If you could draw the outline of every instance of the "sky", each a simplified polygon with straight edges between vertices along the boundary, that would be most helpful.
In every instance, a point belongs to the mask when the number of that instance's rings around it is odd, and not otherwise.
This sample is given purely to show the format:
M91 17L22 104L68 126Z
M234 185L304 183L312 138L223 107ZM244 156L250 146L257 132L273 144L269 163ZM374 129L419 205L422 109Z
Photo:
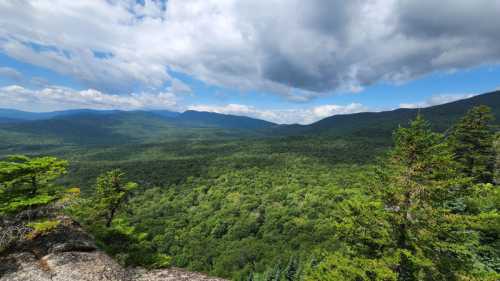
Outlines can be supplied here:
M432 106L495 90L500 88L500 0L351 0L172 0L164 1L142 0L0 0L0 107L31 111L48 111L83 108L136 110L161 109L174 111L199 110L255 117L279 123L296 123L307 124L335 114Z

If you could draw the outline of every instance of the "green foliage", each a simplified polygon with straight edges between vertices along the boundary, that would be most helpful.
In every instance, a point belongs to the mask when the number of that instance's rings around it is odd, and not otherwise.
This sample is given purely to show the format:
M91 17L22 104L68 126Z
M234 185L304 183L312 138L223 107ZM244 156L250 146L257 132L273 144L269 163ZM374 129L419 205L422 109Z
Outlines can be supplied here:
M460 170L467 176L473 178L476 183L492 183L495 175L495 159L494 138L494 130L492 124L494 117L489 107L485 106L477 106L468 111L466 115L453 127L450 136L450 141L453 147L453 151L455 155L455 159L460 165Z
M308 281L322 280L329 281L345 280L348 281L393 281L397 280L397 276L393 269L392 264L390 260L386 261L379 259L369 259L355 256L351 257L337 252L332 254L327 254L320 263L315 266L307 268L305 275L303 280Z
M53 185L53 181L66 173L67 162L53 157L41 157L31 158L21 155L8 156L7 158L0 162L0 214L14 213L30 207L33 207L47 204L57 198L60 190L57 186Z
M466 202L470 216L470 223L471 227L479 236L479 242L476 246L475 250L478 254L478 257L484 267L484 271L492 273L496 272L500 272L500 239L499 235L500 231L500 214L498 210L500 203L500 189L496 186L489 184L474 185Z
M28 223L27 226L33 229L32 230L31 232L27 234L27 238L29 239L33 239L41 235L43 235L50 232L55 229L59 226L60 222L59 220L49 219L44 219L46 220L42 220Z
M4 187L21 186L29 186L31 193L36 193L39 187L45 185L60 176L66 172L67 162L63 160L60 160L54 157L43 157L31 158L21 155L14 155L8 157L1 162L0 163L0 181Z
M151 265L152 255L163 254L172 257L172 265L210 272L217 275L245 278L252 272L259 273L269 270L270 264L281 264L282 269L287 268L290 256L306 256L315 248L335 248L335 235L338 221L344 221L347 206L339 203L352 198L347 205L369 200L369 195L362 190L370 181L369 166L344 165L338 166L332 171L331 166L318 163L315 158L297 157L286 157L281 155L275 163L272 169L260 162L251 162L237 170L232 167L215 166L208 176L188 179L184 182L161 188L151 188L135 195L118 215L109 231L93 230L109 251L127 264ZM89 211L82 209L80 222L89 217ZM95 221L91 220L86 225L95 228ZM371 212L376 206L369 204ZM291 267L288 274L293 275ZM299 261L290 262L291 266ZM226 159L226 165L232 159ZM371 223L365 220L365 226Z
M365 205L356 207L355 212L345 216L347 221L351 220L337 238L340 244L333 253L325 252L318 264L306 266L304 280L496 280L498 276L498 237L500 222L498 218L498 188L488 185L471 186L471 182L458 171L459 165L455 160L452 150L442 135L432 132L429 124L420 115L406 128L399 128L394 135L395 145L388 158L378 171L378 180L374 181L374 196L372 203L380 199L383 204L371 211L361 211ZM365 217L371 222L360 229Z
M394 124L381 124L382 130L368 134L363 130L333 138L321 136L282 137L261 139L229 139L176 141L171 139L153 143L131 143L113 146L29 146L30 153L49 152L72 161L70 173L65 180L66 184L81 186L83 197L67 211L93 234L99 246L125 265L139 265L150 268L176 266L241 280L499 280L499 193L498 185L475 183L461 172L462 167L454 154L455 144L432 130L430 124L419 115L407 128L398 128L394 135L394 147L376 162L388 147L390 135L385 135L384 130L392 130ZM442 132L466 107L455 110L453 117L440 122L437 127ZM415 112L402 110L394 113L396 117L404 111L405 120L414 116ZM436 120L439 112L423 110L424 115ZM139 184L127 184L124 173L128 179ZM367 124L363 114L359 122ZM96 185L89 184L98 177Z
M123 179L124 173L117 169L108 172L98 177L96 182L95 193L92 204L94 205L94 208L98 210L99 216L105 219L106 227L110 227L113 220L117 212L121 209L123 204L125 204L128 197L133 190L137 188L137 184L132 182L124 182Z
M169 265L207 272L236 280L494 280L498 275L498 216L496 187L474 185L459 172L460 165L455 161L453 149L443 135L432 131L428 122L419 116L406 128L399 128L394 135L395 147L375 165L350 160L342 156L367 155L373 148L360 142L317 138L295 138L268 140L187 143L168 146L151 145L137 152L140 159L184 160L173 162L162 187L141 187L119 213L110 228L96 227L93 221L85 223L95 234L101 246L125 264L158 267ZM152 166L142 161L129 163L142 170L135 175L144 175ZM88 207L79 214L82 222L95 209ZM106 155L114 157L130 157L117 151ZM186 163L174 171L175 163Z
M386 167L387 174L382 193L382 197L389 213L394 235L394 251L400 257L397 266L398 280L421 280L425 277L434 280L458 280L460 272L469 270L473 263L474 254L468 249L477 242L474 234L468 233L467 218L451 211L446 202L453 202L460 193L460 189L467 183L467 179L461 178L457 170L453 153L442 135L432 132L428 123L420 115L406 128L399 128L394 135L395 144Z
M40 194L32 196L29 197L20 195L18 196L5 196L2 201L5 200L2 204L2 206L0 209L0 214L13 214L20 211L33 207L37 207L46 205L54 201L58 197L54 196L45 194Z
M50 232L58 226L59 220L47 219L47 212L39 212L35 209L41 209L46 206L59 199L66 197L62 187L54 184L54 180L66 173L67 162L53 157L38 157L32 158L20 155L10 156L0 161L0 252L10 247L13 243L27 239L32 239ZM37 221L29 221L32 219L37 219ZM45 208L46 211L51 208Z
M169 256L164 254L158 253L160 254L156 254L153 258L153 261L152 266L156 268L163 268L168 267L171 265L172 257Z

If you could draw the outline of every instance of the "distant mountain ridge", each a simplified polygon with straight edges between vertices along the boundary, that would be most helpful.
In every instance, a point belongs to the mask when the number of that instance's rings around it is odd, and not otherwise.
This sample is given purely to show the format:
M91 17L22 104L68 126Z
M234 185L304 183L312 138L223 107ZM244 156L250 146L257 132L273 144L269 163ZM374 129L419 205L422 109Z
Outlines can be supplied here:
M87 116L102 116L143 114L147 114L165 119L171 122L177 122L183 126L206 127L234 128L243 129L259 129L276 125L274 123L250 117L224 114L209 112L189 110L181 113L172 111L162 110L136 110L132 111L116 110L103 110L81 109L47 112L29 112L11 109L0 109L0 120L6 122L47 120L57 118L75 118Z
M58 117L75 115L88 114L103 115L119 113L126 112L144 112L140 110L134 111L112 110L105 110L83 109L76 109L59 111L43 112L32 112L10 109L0 108L0 119L6 119L23 121L44 120L53 118ZM150 112L163 117L175 117L181 113L164 110L152 110L146 112Z
M486 105L491 107L496 117L496 123L500 125L500 90L449 103L420 109L399 109L381 112L369 112L331 116L309 125L280 125L266 121L249 117L188 110L182 113L163 110L140 110L134 111L82 109L41 113L27 112L9 109L0 109L0 147L22 145L53 144L118 144L134 142L159 142L171 140L261 137L304 136L343 137L360 137L374 140L381 139L386 143L390 140L393 130L400 125L405 125L420 112L427 119L431 122L436 130L445 131L469 109L477 105Z
M197 111L189 110L180 114L177 118L186 124L189 124L197 126L214 126L223 128L244 129L251 129L255 130L272 127L276 126L277 124L271 122L249 117L232 115L209 112Z
M500 91L496 91L444 104L424 108L406 109L402 108L390 111L374 112L365 112L352 114L338 115L334 115L323 119L309 125L291 125L281 126L275 133L281 135L312 135L343 136L348 135L362 137L391 137L393 130L400 125L405 125L420 112L426 119L430 121L434 129L439 131L443 131L447 129L471 108L480 105L485 105L491 107L492 111L496 118L496 124L500 124Z
M5 146L49 144L75 144L80 145L115 144L187 139L204 139L252 137L263 136L261 131L277 125L270 122L248 117L229 115L208 112L188 111L182 113L159 110L148 111L92 110L87 109L42 113L36 113L5 109L0 109L0 147Z

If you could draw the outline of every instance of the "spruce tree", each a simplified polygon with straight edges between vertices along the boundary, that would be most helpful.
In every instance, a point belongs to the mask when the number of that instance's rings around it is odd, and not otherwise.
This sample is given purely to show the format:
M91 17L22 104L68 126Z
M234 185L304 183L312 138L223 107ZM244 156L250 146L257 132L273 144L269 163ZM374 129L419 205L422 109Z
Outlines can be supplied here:
M463 180L457 175L452 152L442 135L432 131L428 122L419 114L407 128L400 127L394 134L395 147L392 151L386 168L389 174L384 196L386 208L392 215L393 231L398 263L397 268L398 280L410 281L427 279L434 280L455 280L460 272L466 268L469 261L466 254L461 253L468 237L454 236L455 231L460 232L466 227L452 216L444 203L453 195L454 188L463 184Z
M494 178L495 170L495 151L493 146L494 136L494 130L492 124L494 117L489 107L485 106L476 106L467 112L463 118L452 127L449 139L455 155L455 159L460 165L460 170L465 176L470 177L477 183L492 183Z

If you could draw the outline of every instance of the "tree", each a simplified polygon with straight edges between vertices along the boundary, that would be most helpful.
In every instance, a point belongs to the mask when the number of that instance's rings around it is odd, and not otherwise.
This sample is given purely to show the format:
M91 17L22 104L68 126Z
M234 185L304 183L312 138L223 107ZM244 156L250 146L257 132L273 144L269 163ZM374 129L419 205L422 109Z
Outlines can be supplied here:
M11 244L11 243L49 231L58 225L58 221L50 220L32 222L31 219L40 219L40 213L35 211L34 213L32 208L42 207L49 204L62 197L63 191L53 183L56 179L66 173L67 162L53 157L40 157L32 158L20 155L10 156L0 162L0 252Z
M394 135L395 146L390 154L389 161L387 166L388 176L383 196L387 210L391 213L396 251L399 255L397 268L398 280L456 280L461 273L470 265L469 254L466 246L474 236L464 236L466 225L459 219L459 215L453 215L444 203L451 199L455 194L454 190L463 185L466 181L457 175L453 154L450 148L442 135L431 131L429 124L419 114L407 128L398 128Z
M125 174L118 169L113 170L103 174L97 178L95 190L95 200L102 217L104 218L106 227L110 227L113 220L116 214L127 200L131 192L136 189L138 185L133 182L124 182L123 177Z
M477 183L492 183L494 178L495 160L495 153L493 145L494 133L492 122L494 118L490 108L486 106L476 106L467 112L465 116L456 124L452 127L449 139L455 155L455 159L460 165L460 170L465 176L470 177Z
M68 164L67 161L58 159L54 157L41 157L31 158L27 156L19 155L14 155L7 158L0 162L0 213L5 212L17 212L30 206L46 204L56 198L57 188L52 182L66 173Z

